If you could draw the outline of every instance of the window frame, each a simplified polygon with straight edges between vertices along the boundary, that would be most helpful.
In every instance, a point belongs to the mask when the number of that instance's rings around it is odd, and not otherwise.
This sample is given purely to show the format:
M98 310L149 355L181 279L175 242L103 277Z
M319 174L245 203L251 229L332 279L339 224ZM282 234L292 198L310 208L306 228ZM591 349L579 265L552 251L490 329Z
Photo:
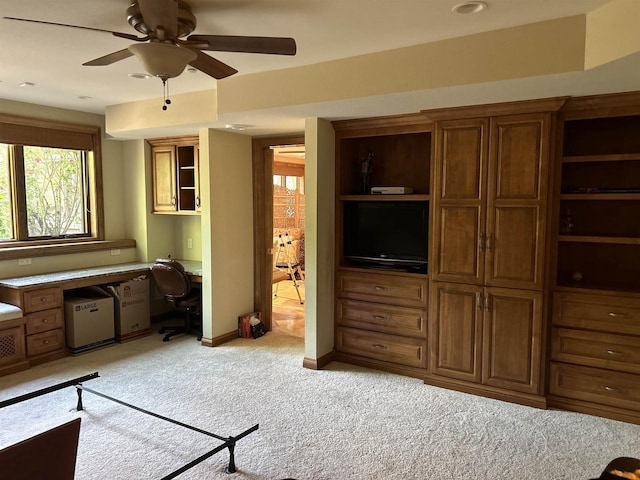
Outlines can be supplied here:
M60 237L32 239L17 238L8 240L0 240L0 260L24 256L24 250L31 249L30 255L47 255L54 246L67 246L66 251L86 251L85 245L90 249L101 249L96 242L103 242L105 233L104 224L104 215L102 170L101 131L99 126L87 125L51 120L47 120L0 113L0 143L21 146L34 146L56 148L66 148L87 151L88 183L90 187L90 208L92 212L89 227L90 234L86 236ZM11 201L14 235L18 236L16 231L26 215L26 207L24 195L15 195L20 189L24 189L24 174L22 162L16 162L10 159L12 196ZM21 186L18 182L23 182Z

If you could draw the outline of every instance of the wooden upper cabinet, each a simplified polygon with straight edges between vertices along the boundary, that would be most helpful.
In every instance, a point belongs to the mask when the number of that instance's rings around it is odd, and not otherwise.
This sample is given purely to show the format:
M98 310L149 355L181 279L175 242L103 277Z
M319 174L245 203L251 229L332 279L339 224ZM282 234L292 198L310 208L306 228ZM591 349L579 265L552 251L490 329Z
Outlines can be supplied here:
M200 212L201 202L199 188L199 159L198 136L167 138L149 140L152 150L153 190L153 213L178 213L183 214L196 213Z
M176 183L176 169L175 148L171 146L154 147L152 156L153 166L153 210L157 212L177 211Z
M431 271L434 280L519 288L542 289L546 203L546 191L549 175L549 156L550 114L542 113L500 116L487 119L453 120L439 122L436 127L436 172L434 192L434 232L432 236L433 252Z

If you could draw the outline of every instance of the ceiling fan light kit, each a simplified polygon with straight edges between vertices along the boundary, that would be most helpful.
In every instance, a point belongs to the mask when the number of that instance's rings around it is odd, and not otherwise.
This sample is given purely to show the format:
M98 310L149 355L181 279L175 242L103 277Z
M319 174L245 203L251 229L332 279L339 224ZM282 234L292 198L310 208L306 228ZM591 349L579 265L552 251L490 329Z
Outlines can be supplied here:
M130 45L128 48L141 62L148 73L165 81L169 78L173 78L182 74L187 65L197 58L197 54L193 51L187 48L180 47L171 43L152 42L150 43L141 43Z

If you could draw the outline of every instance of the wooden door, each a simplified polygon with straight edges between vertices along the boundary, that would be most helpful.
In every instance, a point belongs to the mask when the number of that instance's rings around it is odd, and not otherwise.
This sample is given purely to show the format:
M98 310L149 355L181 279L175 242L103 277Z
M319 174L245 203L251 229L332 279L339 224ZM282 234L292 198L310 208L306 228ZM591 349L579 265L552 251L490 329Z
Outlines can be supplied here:
M157 212L177 210L176 187L176 166L175 147L171 146L162 146L152 148L153 172L153 210Z
M488 183L487 234L485 238L486 285L541 290L543 285L543 266L546 229L545 225L549 162L549 114L537 113L492 118Z
M482 312L481 308L482 288L477 286L447 283L433 283L429 319L429 350L430 354L429 371L432 374L479 383L481 379L482 325Z
M538 292L522 290L495 288L486 288L483 302L484 318L483 339L482 384L527 393L536 394L540 393L542 329L542 294Z
M432 197L434 201L434 230L430 273L435 281L444 281L481 284L484 276L484 260L481 248L484 234L485 216L485 184L488 147L488 121L484 119L441 121L436 128L436 166L434 191Z

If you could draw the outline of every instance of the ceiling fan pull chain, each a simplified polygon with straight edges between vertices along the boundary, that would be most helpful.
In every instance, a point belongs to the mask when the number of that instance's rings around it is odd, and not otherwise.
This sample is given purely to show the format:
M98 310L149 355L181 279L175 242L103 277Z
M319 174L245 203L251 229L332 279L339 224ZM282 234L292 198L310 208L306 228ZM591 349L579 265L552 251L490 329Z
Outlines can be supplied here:
M168 83L168 79L162 79L163 85L164 104L161 108L165 111L168 109L167 105L171 104L171 100L168 98L169 94Z

